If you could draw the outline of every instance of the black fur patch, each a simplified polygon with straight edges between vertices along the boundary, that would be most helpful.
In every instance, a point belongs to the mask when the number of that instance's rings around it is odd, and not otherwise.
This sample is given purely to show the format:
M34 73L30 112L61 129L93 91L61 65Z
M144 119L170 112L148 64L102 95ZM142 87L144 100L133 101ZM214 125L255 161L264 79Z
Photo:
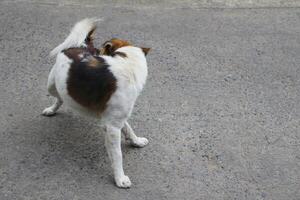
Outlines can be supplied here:
M106 64L104 59L100 57L91 55L88 51L84 50L81 48L74 48L65 51L64 53L73 61L70 68L67 83L67 89L70 96L77 102L84 107L89 108L87 109L101 113L106 108L106 104L116 89L116 79L109 69L109 65ZM83 57L81 56L83 53Z

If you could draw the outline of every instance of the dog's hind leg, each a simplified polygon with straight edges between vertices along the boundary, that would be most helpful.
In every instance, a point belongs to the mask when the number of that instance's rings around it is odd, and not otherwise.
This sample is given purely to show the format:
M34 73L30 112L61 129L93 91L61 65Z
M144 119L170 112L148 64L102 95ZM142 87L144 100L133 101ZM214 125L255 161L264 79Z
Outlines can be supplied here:
M149 142L147 138L141 137L136 136L133 130L129 124L128 122L125 122L123 129L122 127L122 132L125 136L126 139L130 141L131 145L137 147L142 147L146 146Z
M50 116L54 115L59 108L63 103L63 102L57 91L55 84L55 78L54 74L55 66L51 69L48 79L48 81L47 86L49 94L57 98L56 99L55 103L52 106L48 107L43 110L42 114L46 116Z

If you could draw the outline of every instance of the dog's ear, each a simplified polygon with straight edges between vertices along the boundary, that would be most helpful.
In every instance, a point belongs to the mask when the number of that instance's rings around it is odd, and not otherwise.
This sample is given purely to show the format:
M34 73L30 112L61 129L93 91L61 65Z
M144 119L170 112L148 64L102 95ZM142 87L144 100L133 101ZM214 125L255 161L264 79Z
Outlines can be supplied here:
M109 54L113 53L113 44L110 42L106 42L108 43L105 43L104 47L105 49L108 53Z
M110 40L105 42L102 46L102 48L100 52L102 55L106 55L113 56L116 50L123 47L127 46L131 46L131 45L128 41L124 40L116 39L118 38L114 38Z
M142 51L144 52L145 56L147 55L151 48L149 48L141 47Z
M108 41L104 43L101 49L101 50L100 54L105 55L111 55L113 52L113 44L110 42Z

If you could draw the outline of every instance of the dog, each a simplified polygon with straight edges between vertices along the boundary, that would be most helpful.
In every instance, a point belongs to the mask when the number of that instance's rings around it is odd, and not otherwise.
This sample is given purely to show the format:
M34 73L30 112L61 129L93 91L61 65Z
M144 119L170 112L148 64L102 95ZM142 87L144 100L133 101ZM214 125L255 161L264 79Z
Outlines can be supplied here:
M146 56L150 49L133 46L130 42L115 38L105 42L100 49L94 47L93 43L96 27L96 20L87 18L75 24L75 25L64 42L51 51L50 56L56 56L56 61L49 74L47 86L49 94L57 99L55 103L43 110L43 115L48 116L53 116L63 103L80 114L86 116L95 117L105 128L105 144L111 163L116 185L121 188L128 188L132 185L129 177L124 174L121 147L121 134L122 132L134 147L145 147L148 143L148 139L136 136L133 130L127 121L130 116L136 100L143 88L146 82L148 72L147 67Z

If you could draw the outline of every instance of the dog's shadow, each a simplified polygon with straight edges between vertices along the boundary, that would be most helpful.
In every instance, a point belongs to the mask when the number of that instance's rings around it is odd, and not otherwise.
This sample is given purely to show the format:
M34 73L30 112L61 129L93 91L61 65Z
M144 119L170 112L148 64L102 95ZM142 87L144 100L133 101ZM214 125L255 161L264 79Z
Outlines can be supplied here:
M34 165L35 170L40 170L49 174L58 173L63 174L71 174L75 176L83 177L87 178L104 179L104 182L112 182L112 179L110 166L104 143L104 128L99 125L96 120L91 120L66 112L61 112L51 117L46 117L40 115L29 121L22 122L21 127L22 131L28 136L20 136L24 140L23 149L19 154L21 168L25 168L25 170L33 171L32 166Z

